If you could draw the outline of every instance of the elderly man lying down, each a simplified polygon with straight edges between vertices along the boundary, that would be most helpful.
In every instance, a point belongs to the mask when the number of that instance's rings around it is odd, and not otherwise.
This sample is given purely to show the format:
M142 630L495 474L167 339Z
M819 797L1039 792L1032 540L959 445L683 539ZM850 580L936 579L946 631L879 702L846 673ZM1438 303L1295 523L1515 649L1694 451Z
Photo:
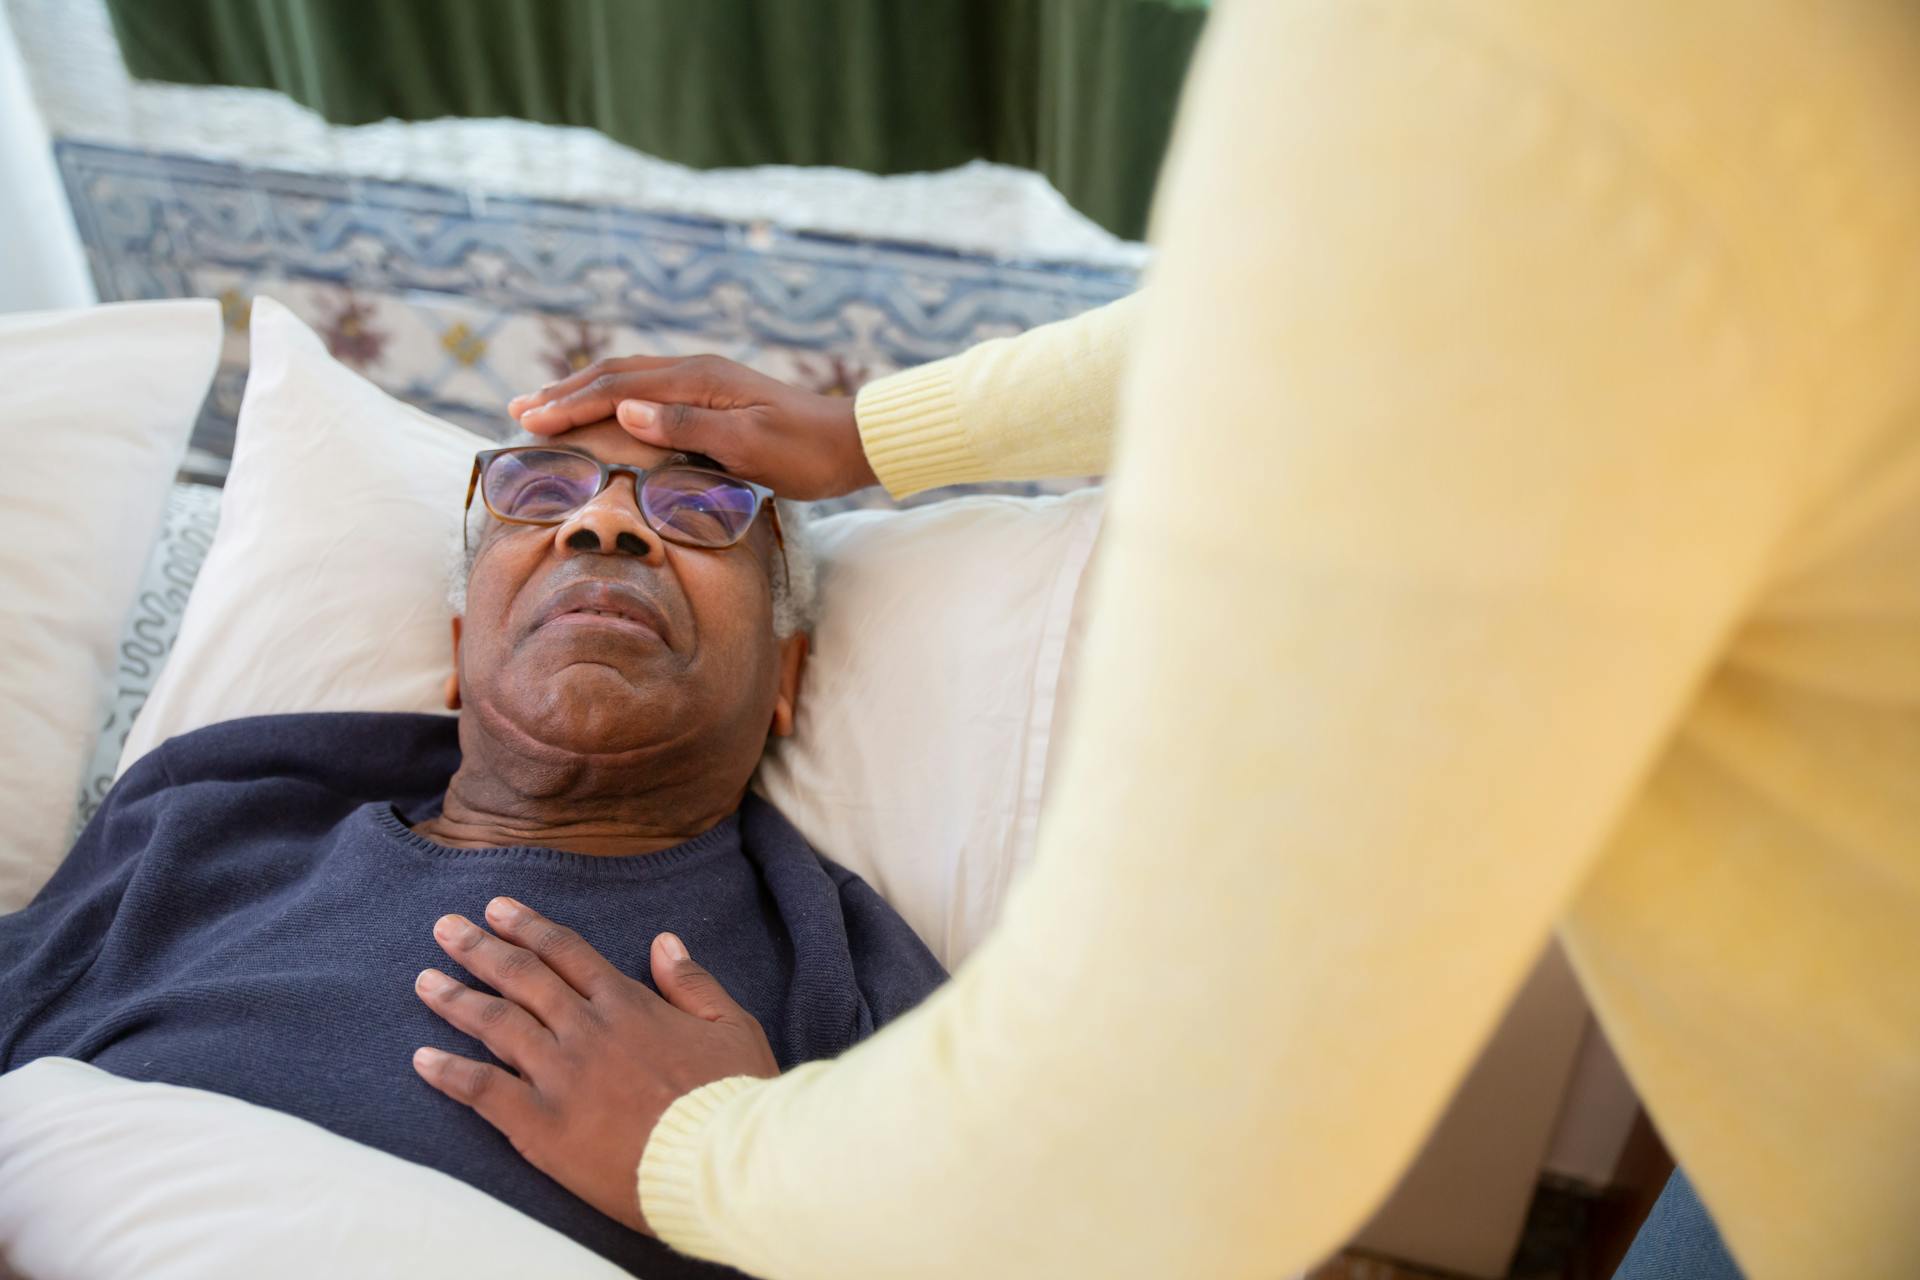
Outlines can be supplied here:
M757 1040L765 1074L842 1051L923 998L944 976L929 951L862 880L816 855L783 816L746 790L769 735L790 732L806 647L777 512L768 492L638 441L606 422L542 445L482 453L463 616L454 618L453 718L398 713L284 715L227 722L173 739L128 769L43 893L0 926L0 1069L55 1055L81 1059L128 1078L204 1088L282 1110L464 1180L647 1277L717 1274L614 1220L631 1207L580 1201L529 1163L479 1114L425 1084L413 1061L420 1045L483 1062L488 1052L460 1030L524 1014L488 991L538 954L581 989L557 994L541 1036L601 1017L704 1017L719 1034Z

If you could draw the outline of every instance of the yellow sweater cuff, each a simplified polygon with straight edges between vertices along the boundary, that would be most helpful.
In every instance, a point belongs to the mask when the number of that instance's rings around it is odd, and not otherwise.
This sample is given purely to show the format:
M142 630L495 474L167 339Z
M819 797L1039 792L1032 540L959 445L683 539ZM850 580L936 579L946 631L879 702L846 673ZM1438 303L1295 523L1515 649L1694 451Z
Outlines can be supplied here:
M897 498L944 485L974 482L990 478L961 426L959 405L953 388L957 356L901 371L863 387L856 400L856 418L867 459L884 487Z
M679 1252L707 1260L728 1261L718 1240L706 1222L700 1190L704 1132L718 1111L733 1099L768 1082L748 1075L720 1079L683 1095L662 1115L647 1143L637 1172L640 1207L655 1235Z

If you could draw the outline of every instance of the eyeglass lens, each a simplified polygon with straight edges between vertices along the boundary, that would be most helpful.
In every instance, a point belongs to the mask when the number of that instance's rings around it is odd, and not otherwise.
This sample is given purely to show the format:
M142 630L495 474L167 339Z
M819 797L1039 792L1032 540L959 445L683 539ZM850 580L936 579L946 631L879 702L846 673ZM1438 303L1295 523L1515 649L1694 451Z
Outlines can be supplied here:
M694 546L729 546L745 535L757 511L758 497L750 487L717 473L693 467L672 466L648 473L640 488L640 507L649 526L672 540ZM600 472L593 460L578 454L555 450L524 450L495 455L483 474L484 498L491 509L506 518L538 522L563 520L597 496Z

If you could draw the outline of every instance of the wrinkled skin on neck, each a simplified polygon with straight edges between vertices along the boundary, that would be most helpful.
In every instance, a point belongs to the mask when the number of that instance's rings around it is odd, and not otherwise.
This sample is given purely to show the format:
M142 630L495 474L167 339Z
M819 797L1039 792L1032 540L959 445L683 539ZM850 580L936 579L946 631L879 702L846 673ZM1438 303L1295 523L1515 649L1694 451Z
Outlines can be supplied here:
M807 643L804 633L780 641L773 633L772 582L778 563L766 514L743 542L721 551L685 548L659 539L641 517L631 477L618 476L608 489L558 527L510 526L488 518L468 586L466 616L453 619L454 671L448 682L448 706L458 709L462 762L448 788L442 813L415 828L430 839L456 846L534 845L594 855L644 854L684 842L714 826L737 808L770 734L790 734ZM553 441L608 461L651 467L672 456L607 422L576 429Z

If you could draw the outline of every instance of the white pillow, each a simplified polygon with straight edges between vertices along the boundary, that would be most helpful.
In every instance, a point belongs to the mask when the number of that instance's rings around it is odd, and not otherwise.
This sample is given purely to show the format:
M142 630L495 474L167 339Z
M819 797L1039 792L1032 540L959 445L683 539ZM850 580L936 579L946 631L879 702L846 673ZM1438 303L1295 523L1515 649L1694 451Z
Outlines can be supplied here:
M334 360L318 337L278 302L260 297L252 307L250 368L216 534L188 601L173 649L127 738L120 771L168 737L234 717L285 712L344 710L444 711L444 682L452 667L445 574L473 454L493 443L397 401Z
M79 1061L49 1057L0 1077L0 1272L40 1280L235 1280L294 1275L403 1280L432 1276L624 1280L628 1274L552 1229L451 1176L351 1141L301 1119L218 1094L163 1084L127 1081Z
M775 741L758 774L758 787L816 847L871 882L950 969L972 950L995 922L1012 877L1032 856L1074 603L1104 507L1100 490L1057 497L968 496L906 511L863 511L824 519L812 526L820 556L819 611L793 739Z
M777 746L762 769L761 788L820 850L869 878L948 965L956 964L991 922L1013 871L1031 854L1067 625L1102 508L1097 492L1054 498L972 497L906 512L851 512L812 525L821 552L821 611L794 738ZM332 359L319 339L278 303L261 297L253 306L251 369L217 533L188 603L174 650L128 737L121 770L168 737L236 716L314 710L440 711L450 657L443 581L472 453L489 442L397 402Z
M73 816L87 760L111 693L115 646L160 522L167 495L219 357L222 334L217 302L182 299L0 317L0 436L10 453L0 472L0 586L6 601L0 643L0 811L7 815L0 841L0 914L22 908L52 873L71 842Z

